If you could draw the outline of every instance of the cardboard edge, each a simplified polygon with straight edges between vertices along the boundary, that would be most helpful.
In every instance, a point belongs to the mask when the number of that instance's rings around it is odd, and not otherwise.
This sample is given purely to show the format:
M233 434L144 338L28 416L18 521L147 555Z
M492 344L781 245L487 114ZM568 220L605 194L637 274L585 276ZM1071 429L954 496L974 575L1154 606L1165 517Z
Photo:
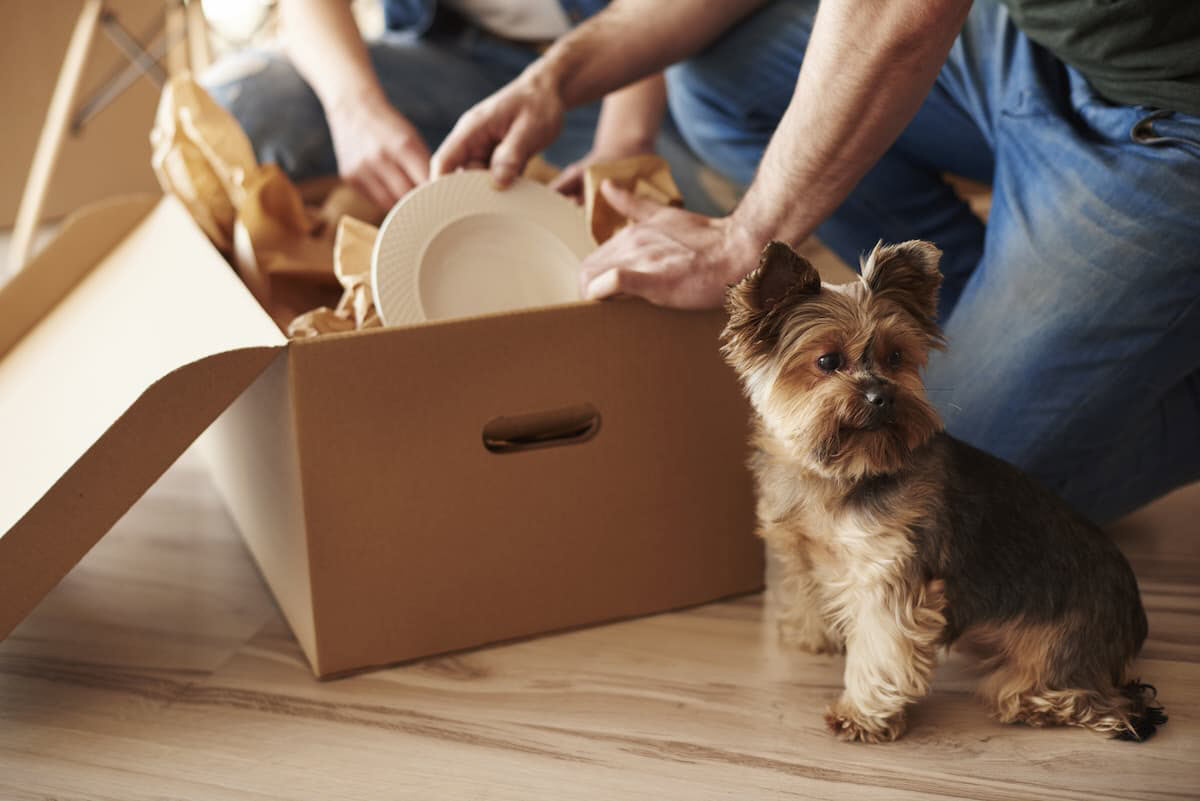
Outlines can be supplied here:
M297 469L300 495L300 510L304 547L309 606L307 613L306 625L307 643L298 637L302 649L307 653L309 664L314 676L319 677L323 654L322 643L322 629L317 626L318 598L319 590L313 569L314 560L311 531L310 499L314 496L306 468L304 450L301 445L301 406L298 402L298 394L296 385L295 350L289 345L287 353L287 402L292 420L289 442Z
M290 376L290 350L284 349L201 437L200 446L213 481L237 527L251 557L311 667L317 657L306 517ZM262 503L264 491L272 497L269 503ZM293 571L300 573L299 580L293 578ZM283 567L279 559L285 553Z
M305 452L300 435L303 411L302 406L298 401L299 395L297 384L297 350L291 345L305 340L298 340L289 344L287 356L287 399L292 417L291 443L299 475L305 561L307 572L306 579L309 589L308 630L311 634L311 643L299 642L306 654L312 674L319 679L327 672L328 648L323 646L325 628L318 625L318 613L323 586L317 581L313 568L314 559L310 520L314 494Z
M643 299L630 296L622 296L601 300L582 300L531 308L457 317L441 320L330 333L289 340L289 347L300 349L319 347L330 342L367 337L394 335L398 332L434 328L449 328L493 320L511 318L537 319L546 316L568 313L601 314L607 313L614 307L641 307L656 314L701 315L726 315L725 309L717 307L706 309L680 309L655 305Z
M215 354L176 368L150 386L0 540L0 640L5 639L42 599L228 405L268 366L283 345L246 348Z
M0 359L6 354L91 272L157 205L160 197L149 193L117 197L85 206L67 218L56 236L19 272L0 288Z

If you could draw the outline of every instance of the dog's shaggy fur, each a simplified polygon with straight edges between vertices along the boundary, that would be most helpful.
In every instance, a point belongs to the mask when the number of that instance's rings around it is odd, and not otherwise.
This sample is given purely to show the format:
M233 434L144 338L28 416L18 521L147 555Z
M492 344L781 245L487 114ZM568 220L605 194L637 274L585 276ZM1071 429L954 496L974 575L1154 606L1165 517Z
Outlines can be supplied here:
M1153 688L1128 679L1126 672L1146 637L1147 625L1133 571L1107 535L1012 466L948 436L926 396L920 372L930 349L944 345L935 320L939 251L929 243L915 242L876 248L864 262L860 283L825 286L812 266L781 242L768 244L758 269L730 290L722 351L743 382L757 416L752 467L757 478L759 527L778 570L771 587L782 637L810 651L846 651L845 692L825 713L829 728L842 739L868 742L891 741L904 733L906 707L925 694L940 650L956 642L977 655L986 673L979 691L998 720L1036 725L1079 725L1140 741L1166 719L1153 703Z

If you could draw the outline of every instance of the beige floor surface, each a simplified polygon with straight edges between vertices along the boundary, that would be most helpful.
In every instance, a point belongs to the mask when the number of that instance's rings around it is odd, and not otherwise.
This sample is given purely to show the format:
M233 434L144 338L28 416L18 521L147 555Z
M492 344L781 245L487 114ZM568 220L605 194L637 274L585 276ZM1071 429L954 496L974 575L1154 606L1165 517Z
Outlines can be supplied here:
M1150 744L1117 743L1083 730L1041 730L991 723L971 695L969 680L956 656L939 670L933 695L915 709L910 735L898 743L872 747L836 743L823 728L820 710L838 692L842 659L783 651L762 619L760 596L436 658L334 682L315 682L196 457L189 451L0 646L0 799L601 799L1093 799L1179 799L1200 797L1200 539L1196 535L1200 487L1191 488L1122 523L1115 532L1139 572L1152 630L1137 672L1157 685L1172 720Z

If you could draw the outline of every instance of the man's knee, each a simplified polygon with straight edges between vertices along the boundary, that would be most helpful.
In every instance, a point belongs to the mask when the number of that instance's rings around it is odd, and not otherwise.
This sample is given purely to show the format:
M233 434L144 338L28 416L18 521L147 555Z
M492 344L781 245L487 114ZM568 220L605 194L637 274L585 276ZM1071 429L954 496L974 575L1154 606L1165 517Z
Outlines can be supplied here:
M735 181L747 184L751 180L763 151L789 103L809 36L816 3L811 0L775 0L730 29L701 53L666 70L672 114L686 141L700 157Z
M228 57L209 69L200 79L204 87L220 105L230 112L250 139L260 163L275 163L294 178L300 179L337 172L322 106L313 91L284 56L260 51L249 51Z

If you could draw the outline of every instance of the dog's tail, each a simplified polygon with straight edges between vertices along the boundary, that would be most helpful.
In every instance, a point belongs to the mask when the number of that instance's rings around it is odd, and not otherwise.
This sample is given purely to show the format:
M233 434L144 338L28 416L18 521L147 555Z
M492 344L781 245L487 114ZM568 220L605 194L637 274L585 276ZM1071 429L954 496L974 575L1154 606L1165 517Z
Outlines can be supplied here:
M1145 741L1152 737L1159 726L1165 724L1168 719L1164 712L1163 707L1156 702L1156 688L1150 684L1141 683L1139 679L1133 679L1119 688L1120 693L1128 702L1125 725L1113 734L1113 739L1137 742Z

